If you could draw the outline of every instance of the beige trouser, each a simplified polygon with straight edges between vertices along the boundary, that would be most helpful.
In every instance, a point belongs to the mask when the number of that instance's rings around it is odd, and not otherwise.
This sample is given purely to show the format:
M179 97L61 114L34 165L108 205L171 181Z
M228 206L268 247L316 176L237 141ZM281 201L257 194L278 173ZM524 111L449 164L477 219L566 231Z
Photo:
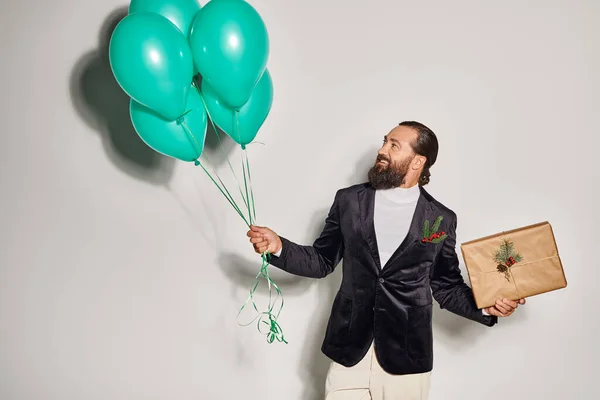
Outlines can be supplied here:
M349 368L332 361L327 375L325 400L428 400L429 391L431 372L405 375L392 375L384 371L379 364L373 350L373 344L362 360L356 365Z

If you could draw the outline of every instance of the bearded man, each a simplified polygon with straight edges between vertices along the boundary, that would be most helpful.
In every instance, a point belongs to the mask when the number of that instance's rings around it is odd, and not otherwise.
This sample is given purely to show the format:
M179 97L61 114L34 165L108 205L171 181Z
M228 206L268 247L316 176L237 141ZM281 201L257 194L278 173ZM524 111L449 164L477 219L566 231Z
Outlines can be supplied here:
M401 123L386 135L368 176L368 182L338 190L320 235L311 246L297 244L265 227L251 226L248 235L257 254L270 253L270 264L289 273L305 277L322 278L332 273L343 258L342 283L335 297L322 346L322 352L331 359L326 381L325 400L427 400L433 366L432 299L436 300L442 308L468 319L490 327L495 325L500 317L510 316L523 300L498 299L495 306L481 310L477 308L472 291L461 275L456 249L457 216L454 212L435 199L423 188L430 180L430 169L435 163L438 152L438 141L432 130L419 122L407 121Z

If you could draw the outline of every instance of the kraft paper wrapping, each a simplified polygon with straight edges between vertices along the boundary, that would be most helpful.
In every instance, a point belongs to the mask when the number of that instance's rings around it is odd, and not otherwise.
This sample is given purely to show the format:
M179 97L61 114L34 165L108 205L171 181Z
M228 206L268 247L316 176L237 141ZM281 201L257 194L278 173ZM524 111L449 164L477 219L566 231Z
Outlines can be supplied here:
M567 287L565 275L551 226L547 221L463 243L461 249L473 291L476 303L479 308L492 307L497 299L506 298L514 300L528 297ZM510 255L513 261L498 262L496 255L503 259Z

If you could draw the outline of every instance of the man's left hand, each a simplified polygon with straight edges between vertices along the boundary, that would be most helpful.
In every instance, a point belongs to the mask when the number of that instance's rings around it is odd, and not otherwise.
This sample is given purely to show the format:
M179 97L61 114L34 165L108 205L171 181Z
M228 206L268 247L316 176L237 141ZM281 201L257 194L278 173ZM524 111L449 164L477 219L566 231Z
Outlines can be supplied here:
M484 309L488 314L499 317L506 317L511 315L517 308L520 304L523 305L527 302L524 298L517 301L510 300L505 298L506 299L500 299L496 300L496 304L493 306Z

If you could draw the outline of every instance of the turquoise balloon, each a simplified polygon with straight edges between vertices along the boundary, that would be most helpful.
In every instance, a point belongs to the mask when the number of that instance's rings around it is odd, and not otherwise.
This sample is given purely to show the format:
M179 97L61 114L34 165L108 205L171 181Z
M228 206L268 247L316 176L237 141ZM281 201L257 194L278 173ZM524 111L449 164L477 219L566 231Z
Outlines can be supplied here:
M191 86L184 115L175 121L170 121L163 118L150 109L131 99L130 104L130 117L137 134L148 146L159 153L179 160L191 162L199 158L204 148L207 124L207 114L201 96L195 88Z
M261 17L253 7L244 0L211 0L198 13L193 23L189 39L196 68L208 83L231 108L239 108L247 102L266 67L269 54L269 42L266 27Z
M192 23L197 13L202 8L196 0L131 0L129 7L129 14L137 12L150 12L158 14L166 18L171 22L188 38L191 29Z
M254 140L259 130L270 112L273 100L273 83L269 72L267 68L256 86L248 102L236 111L228 107L219 97L216 91L205 81L202 82L202 95L205 101L210 117L215 124L243 148ZM238 112L237 119L235 113Z
M160 15L147 12L138 12L127 16L119 22L112 35L109 47L110 64L114 75L121 88L134 100L158 113L167 119L174 120L184 113L193 75L193 60L189 46L185 37L174 24Z

